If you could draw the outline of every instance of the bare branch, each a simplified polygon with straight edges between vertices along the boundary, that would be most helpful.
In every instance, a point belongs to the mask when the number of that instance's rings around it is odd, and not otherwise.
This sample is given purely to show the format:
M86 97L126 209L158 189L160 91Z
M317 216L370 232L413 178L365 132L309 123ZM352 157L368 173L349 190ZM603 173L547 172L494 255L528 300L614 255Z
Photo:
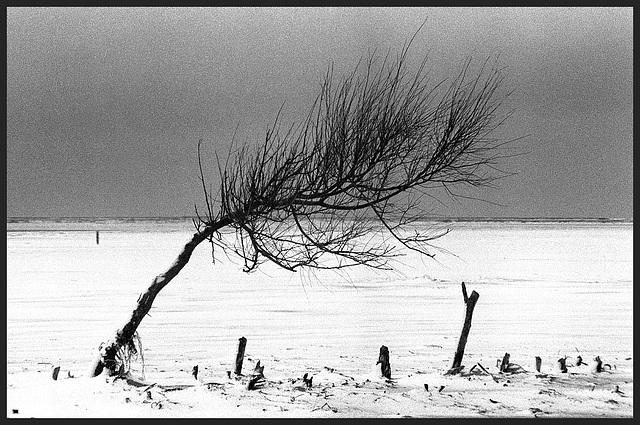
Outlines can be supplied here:
M426 70L427 56L421 61L416 71L409 73L407 60L415 34L393 61L388 53L381 58L375 51L360 59L354 70L340 80L335 79L333 66L328 67L318 95L302 123L281 133L279 129L283 104L259 147L243 146L218 167L220 175L219 210L214 217L201 168L200 173L207 204L207 221L201 224L205 230L224 217L236 234L235 238L217 240L216 244L242 257L245 271L253 271L265 260L289 270L300 268L341 268L358 265L388 269L387 261L399 255L398 245L432 257L432 242L450 231L408 230L408 226L416 222L429 198L439 202L430 191L440 186L454 199L471 198L452 191L455 186L491 187L495 181L510 174L499 168L500 161L521 153L508 151L508 142L489 137L510 115L497 113L508 94L497 96L505 78L501 69L485 60L475 77L471 77L471 59L465 61L460 71L446 87L444 80L431 85Z

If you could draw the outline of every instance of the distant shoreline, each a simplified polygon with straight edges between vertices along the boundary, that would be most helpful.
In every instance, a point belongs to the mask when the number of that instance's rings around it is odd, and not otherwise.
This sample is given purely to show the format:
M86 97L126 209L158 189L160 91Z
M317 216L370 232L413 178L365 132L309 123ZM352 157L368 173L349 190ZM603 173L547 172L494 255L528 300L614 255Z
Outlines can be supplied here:
M108 232L132 231L153 232L183 232L189 229L195 232L196 228L192 221L192 217L104 217L97 218L89 217L8 217L6 229L7 234L30 232ZM497 218L479 217L475 218L461 217L443 218L425 217L405 226L408 230L412 226L450 227L487 226L485 227L506 226L580 227L589 226L633 226L633 219L603 218ZM221 233L232 233L233 229L224 229Z
M632 223L634 218L578 217L434 217L426 216L418 219L418 221L435 222L542 222L603 222ZM7 223L23 223L35 221L58 222L101 222L105 221L128 222L146 222L151 221L174 222L192 220L198 217L184 216L177 216L175 217L7 217Z

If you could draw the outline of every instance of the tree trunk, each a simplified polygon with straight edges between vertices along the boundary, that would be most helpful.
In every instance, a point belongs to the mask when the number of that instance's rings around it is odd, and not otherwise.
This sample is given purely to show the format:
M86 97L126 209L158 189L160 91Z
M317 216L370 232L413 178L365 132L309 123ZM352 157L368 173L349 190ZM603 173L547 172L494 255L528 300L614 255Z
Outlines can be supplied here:
M455 369L460 368L468 336L470 330L473 311L476 303L480 295L474 290L469 298L467 294L465 283L462 281L462 289L464 301L466 305L466 315L461 335L456 352L454 356L453 364L451 369Z
M175 262L163 273L156 277L146 291L139 296L136 307L133 311L130 318L121 329L117 330L114 339L102 343L99 347L99 351L89 369L88 376L93 377L100 375L104 369L108 370L110 375L117 374L118 363L116 358L118 351L132 341L133 336L142 320L148 313L156 296L182 269L188 262L195 248L216 231L230 223L230 219L223 219L207 227L201 232L195 233L190 240L186 243Z

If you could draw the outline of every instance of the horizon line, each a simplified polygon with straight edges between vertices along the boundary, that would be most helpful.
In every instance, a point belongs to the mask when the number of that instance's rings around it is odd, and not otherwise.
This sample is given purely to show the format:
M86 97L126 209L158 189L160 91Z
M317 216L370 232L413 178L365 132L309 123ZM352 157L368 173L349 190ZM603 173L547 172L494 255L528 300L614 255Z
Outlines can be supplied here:
M633 217L603 217L555 216L425 216L417 218L420 220L426 220L443 221L447 220L472 221L501 220L505 221L514 220L530 220L534 221L547 220L551 221L570 220L603 221L603 220L612 221L633 221ZM121 219L137 219L141 220L162 219L197 219L197 216L185 215L177 215L175 216L7 216L7 220L26 219Z

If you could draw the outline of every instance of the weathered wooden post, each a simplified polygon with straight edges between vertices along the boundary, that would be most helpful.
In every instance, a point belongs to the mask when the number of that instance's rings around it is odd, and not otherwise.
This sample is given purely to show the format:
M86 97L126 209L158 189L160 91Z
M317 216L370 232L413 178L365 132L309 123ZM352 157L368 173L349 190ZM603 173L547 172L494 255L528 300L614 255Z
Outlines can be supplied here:
M595 363L596 361L594 368L595 372L599 373L603 371L603 367L602 363L603 363L599 356L596 356L594 359Z
M391 380L391 372L389 360L389 352L388 347L382 345L380 349L379 358L376 364L381 364L381 372L384 377Z
M96 231L96 244L99 244L99 231Z
M195 365L192 369L192 375L197 381L198 377L198 365Z
M541 365L542 361L541 357L537 356L535 357L536 363L536 370L537 372L541 372Z
M55 366L57 367L53 368L52 375L53 380L57 380L60 369L60 366Z
M247 340L245 337L241 337L240 339L239 337L239 342L237 354L236 359L235 374L237 375L241 375L241 373L243 361L245 350Z
M507 370L509 366L510 355L507 351L504 356L501 363L500 368L500 372L507 372Z
M465 319L456 353L455 352L452 368L446 373L455 374L461 369L461 364L468 336L470 330L473 311L480 295L476 291L472 291L471 296L467 295L466 287L464 282L462 282L462 286L463 298L466 305L466 312Z

